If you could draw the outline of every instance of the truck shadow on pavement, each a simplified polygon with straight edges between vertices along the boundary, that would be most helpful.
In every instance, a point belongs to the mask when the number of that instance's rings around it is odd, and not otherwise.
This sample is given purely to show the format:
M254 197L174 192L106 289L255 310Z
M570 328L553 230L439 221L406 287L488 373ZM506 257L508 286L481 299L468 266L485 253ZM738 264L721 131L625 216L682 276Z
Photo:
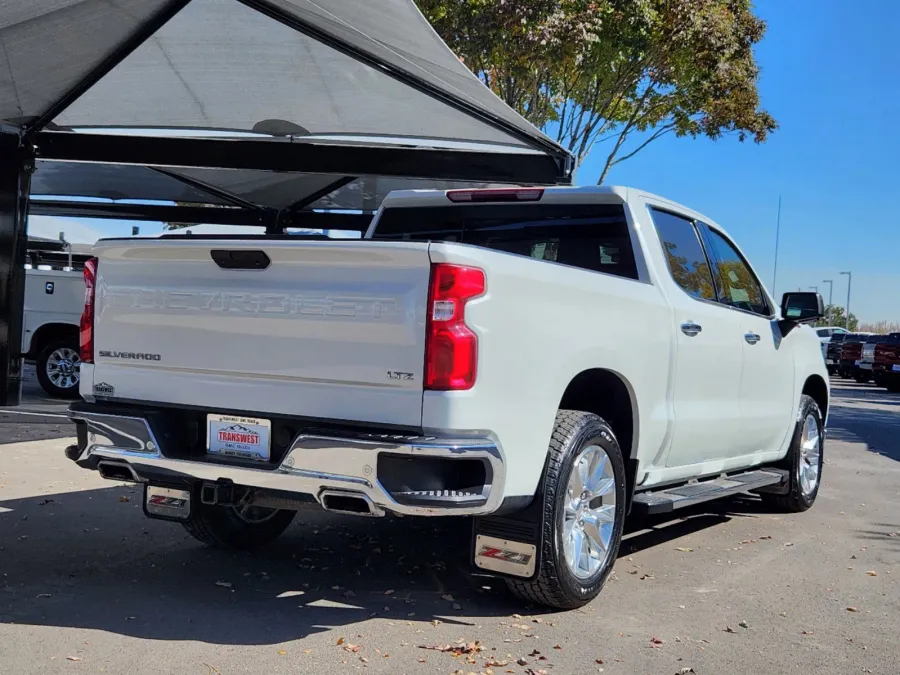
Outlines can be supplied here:
M855 443L864 443L869 451L900 461L900 414L900 409L893 411L854 408L834 406L830 412L829 419L828 440ZM825 455L827 459L827 442Z
M433 621L470 627L481 617L541 612L508 596L502 581L481 575L469 564L471 522L463 519L353 519L317 511L302 512L287 533L270 547L252 554L211 550L194 541L177 524L148 520L142 515L140 488L120 486L0 501L0 623L92 629L152 640L190 640L229 645L272 645L334 629L336 640L342 627L375 618L395 622L410 622L427 633ZM727 521L727 507L720 513L679 513L677 518L643 520L630 527L619 554L624 556Z

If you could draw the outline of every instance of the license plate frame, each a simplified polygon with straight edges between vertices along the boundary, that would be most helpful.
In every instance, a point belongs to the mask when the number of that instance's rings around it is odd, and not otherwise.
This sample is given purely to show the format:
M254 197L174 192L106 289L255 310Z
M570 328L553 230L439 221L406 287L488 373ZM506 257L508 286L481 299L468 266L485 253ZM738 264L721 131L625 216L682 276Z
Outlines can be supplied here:
M263 462L268 462L271 458L271 421L263 418L254 418L236 415L208 414L206 423L207 433L207 455Z

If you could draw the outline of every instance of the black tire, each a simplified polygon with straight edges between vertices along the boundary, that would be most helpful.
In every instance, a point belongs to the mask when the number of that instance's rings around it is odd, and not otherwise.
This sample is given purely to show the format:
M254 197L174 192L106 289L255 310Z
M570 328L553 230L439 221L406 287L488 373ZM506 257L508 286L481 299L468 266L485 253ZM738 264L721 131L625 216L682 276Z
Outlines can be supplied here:
M273 541L281 535L291 523L296 515L296 511L269 509L258 509L265 512L266 519L253 522L241 516L237 508L228 506L214 506L203 504L198 500L194 502L192 516L182 523L186 531L196 539L211 547L236 550L248 550L257 548Z
M886 388L889 393L900 393L900 381L894 381L887 384Z
M870 379L868 375L859 372L854 375L854 380L858 383L863 384L868 383Z
M75 399L79 397L79 388L80 376L76 368L72 386L62 387L53 382L48 372L48 364L51 357L60 349L71 350L76 356L79 352L78 340L69 338L57 338L49 342L39 351L36 361L36 371L39 384L50 397L65 399Z
M539 571L535 578L528 580L507 579L507 584L512 593L524 600L558 609L574 609L585 605L599 594L613 568L621 539L626 509L625 468L620 448L611 427L600 417L586 412L560 410L558 414L548 450L548 456L538 497L542 504L542 544ZM616 505L611 537L605 562L592 576L579 580L569 568L564 558L562 538L563 534L564 506L568 482L574 466L574 462L582 450L593 445L600 446L610 459L616 486Z
M784 512L802 512L808 510L814 503L821 485L824 462L824 423L821 411L814 399L807 395L802 395L798 417L789 452L781 467L790 470L790 483L788 493L783 495L767 493L760 493L763 501ZM807 492L802 489L800 478L801 463L803 459L801 450L804 423L809 416L814 417L817 428L819 440L818 469L818 479L813 489Z

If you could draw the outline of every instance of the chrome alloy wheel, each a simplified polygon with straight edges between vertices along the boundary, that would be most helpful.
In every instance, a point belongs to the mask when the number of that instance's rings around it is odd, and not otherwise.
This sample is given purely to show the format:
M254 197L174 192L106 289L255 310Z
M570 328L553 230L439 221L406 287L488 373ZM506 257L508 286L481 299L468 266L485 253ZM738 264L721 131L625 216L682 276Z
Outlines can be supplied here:
M48 357L45 368L47 377L53 385L61 389L70 389L78 386L80 378L80 355L73 349L66 347L60 347L52 352Z
M583 450L575 460L568 483L565 502L562 540L565 562L576 578L581 579L589 578L605 565L609 556L614 530L617 488L613 465L604 449L596 445L591 445Z
M803 427L800 444L799 477L800 487L803 494L808 496L814 492L819 481L821 454L821 439L816 417L811 414L806 417Z

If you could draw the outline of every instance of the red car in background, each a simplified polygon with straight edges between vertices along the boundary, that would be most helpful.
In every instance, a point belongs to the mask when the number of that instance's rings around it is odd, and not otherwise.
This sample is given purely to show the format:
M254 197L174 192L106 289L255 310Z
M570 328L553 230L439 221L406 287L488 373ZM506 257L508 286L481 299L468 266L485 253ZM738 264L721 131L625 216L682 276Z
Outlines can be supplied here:
M875 347L872 374L876 385L887 388L891 393L900 393L900 333L893 333L881 339Z

